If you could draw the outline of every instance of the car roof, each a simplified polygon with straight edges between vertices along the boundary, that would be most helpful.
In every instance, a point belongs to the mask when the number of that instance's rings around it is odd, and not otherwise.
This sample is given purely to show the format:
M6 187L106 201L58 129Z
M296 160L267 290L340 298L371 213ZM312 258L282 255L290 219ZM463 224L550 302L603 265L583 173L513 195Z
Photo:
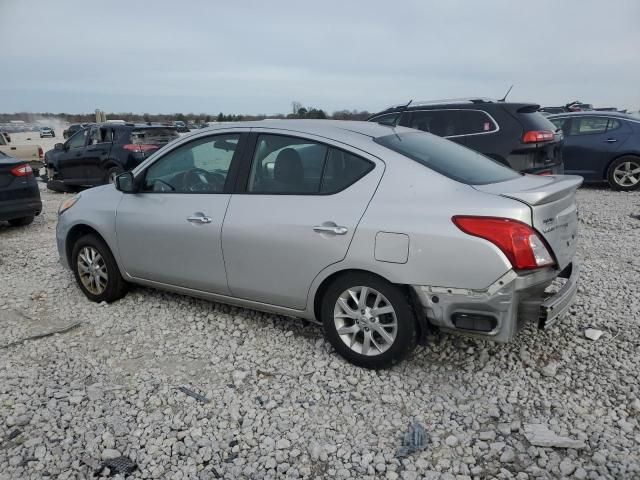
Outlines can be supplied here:
M466 98L446 99L437 100L419 101L413 101L408 104L404 104L394 105L371 115L367 120L371 120L380 115L388 113L416 110L437 106L479 106L500 105L513 108L530 107L534 107L538 109L539 105L533 102L507 102L500 100L484 97L470 97Z
M588 110L590 111L568 112L553 114L550 115L546 118L572 117L591 116L605 116L621 118L625 119L638 121L638 118L632 116L626 113L620 112L608 111Z
M228 122L223 125L210 127L199 130L193 134L204 132L226 129L241 128L265 128L285 130L327 137L331 138L337 135L342 136L346 134L358 134L368 137L375 138L391 134L397 131L411 130L403 127L393 127L370 122L362 121L295 119L288 120L272 119L265 119L267 120L236 122Z

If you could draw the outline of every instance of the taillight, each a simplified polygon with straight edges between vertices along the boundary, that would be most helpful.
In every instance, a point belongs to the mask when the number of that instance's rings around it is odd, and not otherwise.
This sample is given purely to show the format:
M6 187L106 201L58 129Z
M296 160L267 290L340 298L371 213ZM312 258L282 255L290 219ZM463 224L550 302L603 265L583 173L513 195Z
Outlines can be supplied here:
M534 269L554 264L554 259L545 242L532 227L519 221L505 218L472 216L453 216L452 220L460 230L470 235L482 238L496 245L510 261L514 269L521 270Z
M40 160L41 158L42 160L44 156L44 152L42 148L42 147L38 147L38 152Z
M33 171L31 167L27 164L23 164L17 166L12 169L11 168L11 172L14 176L19 177L24 177L29 175L33 173Z
M553 141L555 137L554 136L554 132L550 131L546 131L527 131L523 136L522 143L538 143L542 142Z
M538 175L548 176L553 175L553 172L550 170L544 170L546 171L537 172L537 176Z
M148 144L126 144L122 146L125 150L131 151L137 153L144 153L156 150L160 147L158 145Z

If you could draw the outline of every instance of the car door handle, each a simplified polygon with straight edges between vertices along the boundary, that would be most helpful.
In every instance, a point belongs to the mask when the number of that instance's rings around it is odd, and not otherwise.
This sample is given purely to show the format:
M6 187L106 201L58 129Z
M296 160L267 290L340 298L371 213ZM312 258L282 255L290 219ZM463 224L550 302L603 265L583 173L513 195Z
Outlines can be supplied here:
M610 138L604 141L608 143L613 143L618 141L618 140L614 138Z
M313 227L314 232L319 233L328 233L336 235L344 235L348 232L348 228L341 226L334 226L321 225Z
M187 221L192 223L207 224L212 222L211 218L207 216L189 216L191 217L187 217Z

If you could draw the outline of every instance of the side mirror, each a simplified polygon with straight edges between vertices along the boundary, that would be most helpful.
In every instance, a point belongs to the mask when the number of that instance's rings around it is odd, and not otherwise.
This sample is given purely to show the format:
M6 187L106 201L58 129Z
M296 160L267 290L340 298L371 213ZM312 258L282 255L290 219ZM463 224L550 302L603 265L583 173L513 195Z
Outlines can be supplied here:
M116 177L115 182L115 186L117 190L126 193L135 193L136 189L135 183L135 179L132 172L124 172Z
M64 144L60 143L57 143L54 145L54 149L57 151L63 151L65 149Z

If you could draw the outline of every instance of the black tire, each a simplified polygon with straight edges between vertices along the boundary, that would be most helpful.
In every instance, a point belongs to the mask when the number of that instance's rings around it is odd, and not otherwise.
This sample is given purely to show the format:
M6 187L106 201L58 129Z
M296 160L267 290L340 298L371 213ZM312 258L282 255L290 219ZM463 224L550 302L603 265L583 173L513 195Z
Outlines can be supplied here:
M634 185L621 185L616 179L614 172L623 164L630 162L640 169L640 157L630 155L626 155L616 159L610 164L607 170L607 182L613 190L622 191L633 191L640 188L640 180ZM636 176L638 179L640 176Z
M80 288L88 299L95 302L113 302L123 297L128 292L128 284L122 277L116 262L109 248L101 238L94 234L87 234L78 239L73 247L70 264L77 282ZM106 286L102 292L98 294L93 293L86 288L80 278L78 263L78 257L81 250L85 247L91 247L98 251L104 262L108 276Z
M407 297L401 288L377 276L362 272L346 273L338 278L326 289L321 305L321 318L326 338L340 355L350 362L358 366L373 369L388 368L406 358L415 348L417 341L417 326L416 319ZM375 355L365 355L351 349L340 337L334 319L334 309L341 294L349 289L361 286L376 290L384 296L395 310L397 325L397 330L395 338L388 349Z
M110 184L115 182L115 177L124 172L122 168L118 166L115 166L108 169L105 178L105 183Z
M34 216L32 215L28 216L10 220L8 221L11 226L16 227L26 226L30 224L34 221Z
M47 189L52 191L64 193L71 193L75 191L74 187L67 185L61 180L48 180L46 186L47 184Z

